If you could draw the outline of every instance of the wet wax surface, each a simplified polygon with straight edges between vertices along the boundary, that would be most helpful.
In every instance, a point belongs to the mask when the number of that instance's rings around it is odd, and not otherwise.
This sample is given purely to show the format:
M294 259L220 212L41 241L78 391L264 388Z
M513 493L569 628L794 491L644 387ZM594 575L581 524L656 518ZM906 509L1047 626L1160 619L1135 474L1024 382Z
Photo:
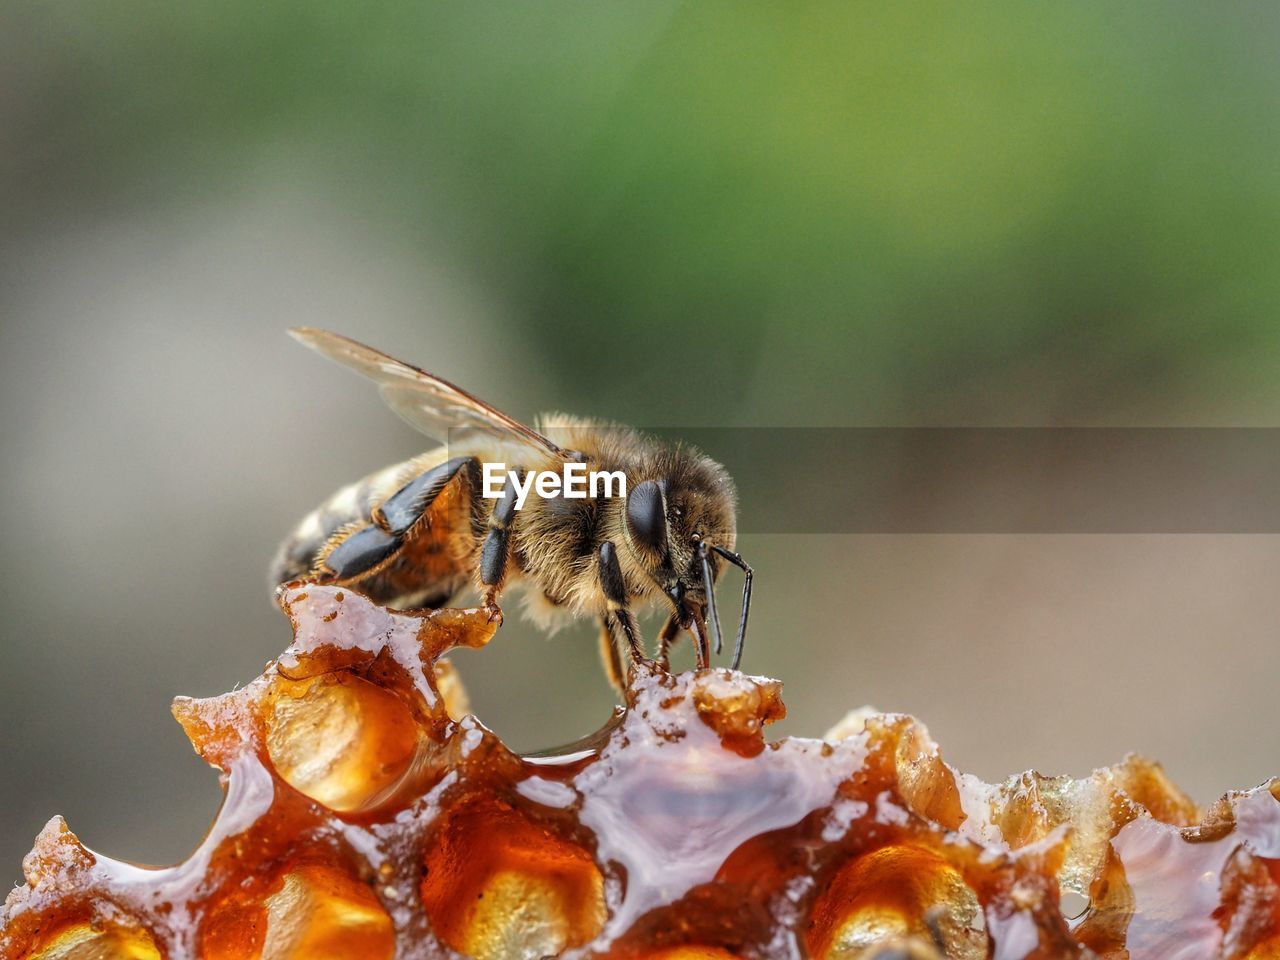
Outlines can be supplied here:
M1079 780L1025 774L993 786L957 773L943 762L923 726L907 716L855 713L823 739L766 739L766 725L784 713L777 681L720 670L670 675L640 668L632 677L627 707L596 735L561 752L521 758L461 707L460 682L439 658L451 648L486 644L495 629L481 611L389 612L338 588L296 585L281 597L295 628L295 644L246 688L210 700L176 700L173 710L200 755L223 772L226 799L208 836L184 863L164 868L138 868L86 850L56 817L24 863L27 885L12 892L4 909L0 957L299 958L616 956L869 957L891 946L912 956L993 957L1265 957L1280 947L1280 805L1270 785L1226 797L1204 815L1153 765L1134 757ZM1057 906L1062 889L1089 896L1089 910L1069 925Z

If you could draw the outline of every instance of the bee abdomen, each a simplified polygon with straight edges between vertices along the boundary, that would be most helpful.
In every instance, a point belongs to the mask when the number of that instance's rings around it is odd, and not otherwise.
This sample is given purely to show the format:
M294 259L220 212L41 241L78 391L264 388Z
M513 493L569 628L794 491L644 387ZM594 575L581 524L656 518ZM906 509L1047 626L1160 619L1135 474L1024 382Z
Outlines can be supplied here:
M399 488L413 472L416 459L385 468L341 489L308 515L281 545L271 567L270 577L273 586L306 576L312 572L321 549L338 530L351 525L370 522L374 508Z

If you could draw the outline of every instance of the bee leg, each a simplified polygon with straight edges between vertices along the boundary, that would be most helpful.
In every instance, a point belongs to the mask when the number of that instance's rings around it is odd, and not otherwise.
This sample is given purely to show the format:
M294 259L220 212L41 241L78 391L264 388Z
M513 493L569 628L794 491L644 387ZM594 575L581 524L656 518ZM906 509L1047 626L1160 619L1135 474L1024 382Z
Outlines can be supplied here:
M650 667L658 667L656 663L647 656L642 642L639 635L639 627L631 611L625 607L619 607L610 611L606 616L611 626L616 625L627 645L632 661L637 664L643 664Z
M609 615L605 614L601 619L600 654L605 671L611 684L617 691L625 696L626 690L625 672L618 644L615 639Z
M678 636L680 629L679 618L673 614L667 621L659 637L659 643L658 660L664 670L669 671L670 666L669 655L670 645Z
M376 526L366 526L343 537L323 558L323 567L338 581L345 581L361 576L391 557L401 546L401 538L387 532Z
M617 624L626 640L633 661L637 663L651 663L640 640L638 626L628 607L625 583L620 567L615 546L611 541L604 541L599 547L599 577L602 590L608 603L608 614L611 621Z
M497 598L499 591L496 587L491 587L484 590L481 598L482 608L486 613L490 623L496 621L500 626L505 616L497 602Z
M496 619L501 623L502 613L497 604L497 596L501 589L505 576L510 544L509 527L514 514L517 495L515 488L515 476L509 474L502 496L495 503L488 520L489 529L481 550L480 579L485 588L483 592L483 603L491 621ZM523 471L515 471L522 477Z
M471 465L473 472L478 461L472 456L453 459L430 470L412 480L371 512L372 524L354 523L341 529L330 538L328 547L322 549L315 571L318 575L343 583L368 577L386 565L403 546L413 527L423 516L438 496L464 466Z
M407 483L372 511L372 518L377 526L393 536L403 537L423 515L457 473L464 467L473 465L477 460L473 457L457 457L430 469Z
M497 597L501 589L508 555L508 533L506 529L491 528L482 546L480 576L484 589L482 595L482 602L491 622L496 619L500 624L503 615L497 603Z

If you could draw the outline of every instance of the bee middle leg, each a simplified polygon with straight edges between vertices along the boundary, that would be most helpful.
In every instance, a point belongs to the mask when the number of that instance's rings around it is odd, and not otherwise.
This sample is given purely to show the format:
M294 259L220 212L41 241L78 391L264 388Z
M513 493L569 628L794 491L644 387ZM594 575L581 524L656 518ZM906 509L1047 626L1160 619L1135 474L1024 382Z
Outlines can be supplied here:
M515 487L516 476L509 473L502 495L495 504L488 518L488 532L481 548L480 579L483 586L483 604L491 619L501 622L502 613L496 601L503 585L510 548L510 525L514 514L517 495ZM523 471L517 469L516 474L523 478Z

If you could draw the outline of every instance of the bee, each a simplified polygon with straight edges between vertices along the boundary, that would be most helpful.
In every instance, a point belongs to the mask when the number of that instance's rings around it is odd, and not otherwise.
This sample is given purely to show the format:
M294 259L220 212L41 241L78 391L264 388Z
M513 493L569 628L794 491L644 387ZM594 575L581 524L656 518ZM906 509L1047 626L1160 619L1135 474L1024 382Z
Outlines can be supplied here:
M634 611L657 601L671 608L659 638L658 660L665 669L670 645L684 630L691 633L699 669L710 666L712 637L718 654L723 644L713 588L724 563L741 568L745 579L732 667L740 665L751 598L753 570L736 551L736 493L732 479L720 464L686 445L670 445L621 426L561 414L542 418L536 431L445 380L340 335L309 327L289 331L301 343L373 380L391 409L439 444L424 454L374 473L342 489L304 519L281 546L270 572L274 586L302 578L349 587L384 605L406 608L440 607L469 584L478 591L491 619L502 619L499 597L508 585L524 588L526 615L550 630L575 617L599 618L601 653L607 675L617 690L625 691L624 656L650 664ZM529 484L528 473L558 472L573 463L625 476L626 496L545 496ZM484 464L506 464L507 473L500 497L484 497ZM518 510L521 488L527 495Z

